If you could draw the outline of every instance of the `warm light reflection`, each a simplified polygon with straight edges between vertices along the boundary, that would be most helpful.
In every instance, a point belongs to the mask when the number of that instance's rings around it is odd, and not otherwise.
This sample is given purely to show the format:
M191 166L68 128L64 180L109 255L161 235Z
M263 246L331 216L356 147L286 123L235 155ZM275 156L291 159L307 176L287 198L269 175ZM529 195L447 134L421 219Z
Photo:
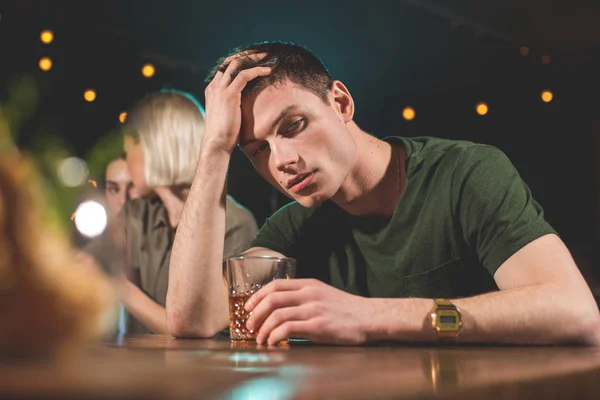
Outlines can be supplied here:
M142 72L143 76L147 78L151 78L155 73L155 68L152 64L148 63L142 67Z
M543 90L541 93L541 97L544 102L549 103L553 98L553 93L549 90Z
M520 49L520 54L523 56L527 56L529 53L529 48L526 46L521 46Z
M488 112L488 107L486 103L482 102L481 102L476 105L476 110L477 114L482 115L482 116L487 114Z
M127 112L121 112L119 115L119 121L122 123L124 123L126 119L127 115Z
M39 61L38 66L39 64L39 68L43 71L49 71L52 67L52 60L48 57L42 57Z
M96 98L96 94L95 90L91 89L87 89L84 93L84 99L89 102L93 102Z
M50 44L53 40L54 36L52 31L50 30L43 30L40 35L40 39L43 43L48 44Z
M541 58L541 63L546 65L550 63L551 59L552 58L548 55L543 55Z
M403 110L402 114L405 120L410 121L414 119L416 115L415 110L411 107L407 107Z

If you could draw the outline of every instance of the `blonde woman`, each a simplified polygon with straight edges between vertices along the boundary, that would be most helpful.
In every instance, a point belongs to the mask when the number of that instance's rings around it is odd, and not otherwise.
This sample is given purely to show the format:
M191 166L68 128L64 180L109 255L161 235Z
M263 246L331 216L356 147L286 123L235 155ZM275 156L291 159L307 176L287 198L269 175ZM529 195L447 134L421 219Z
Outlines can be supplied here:
M134 333L168 333L166 322L165 306L168 282L169 262L174 235L197 165L204 129L203 111L199 103L189 94L173 90L159 92L146 96L129 112L124 128L124 145L127 163L133 183L140 198L127 202L117 219L116 228L109 230L98 240L89 245L87 249L108 271L117 275L121 300L130 315L126 331ZM257 224L252 214L228 195L226 201L226 228L224 236L225 258L240 253L248 248L257 231ZM215 190L207 186L206 190Z

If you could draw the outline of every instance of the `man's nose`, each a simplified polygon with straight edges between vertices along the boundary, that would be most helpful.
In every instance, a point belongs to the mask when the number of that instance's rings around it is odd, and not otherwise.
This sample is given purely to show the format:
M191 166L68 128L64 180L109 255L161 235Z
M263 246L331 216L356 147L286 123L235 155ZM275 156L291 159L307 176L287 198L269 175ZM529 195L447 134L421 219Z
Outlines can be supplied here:
M297 163L298 159L297 153L289 146L280 144L271 148L272 155L274 159L274 163L276 168L281 171L293 164Z

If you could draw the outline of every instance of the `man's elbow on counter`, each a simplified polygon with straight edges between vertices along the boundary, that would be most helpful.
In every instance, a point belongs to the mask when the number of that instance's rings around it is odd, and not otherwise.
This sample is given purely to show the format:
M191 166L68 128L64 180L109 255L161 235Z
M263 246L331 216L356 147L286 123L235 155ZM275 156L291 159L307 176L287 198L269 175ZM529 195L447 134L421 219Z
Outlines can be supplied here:
M176 338L193 338L202 339L211 338L222 330L207 324L198 324L176 312L169 312L167 309L167 327L171 335Z
M600 311L596 304L585 306L578 306L574 304L573 307L577 307L577 309L573 310L573 318L570 324L565 325L569 331L570 335L570 342L583 345L594 346L600 346Z
M600 314L597 309L595 316L591 319L593 320L585 326L582 337L584 344L591 346L600 346Z

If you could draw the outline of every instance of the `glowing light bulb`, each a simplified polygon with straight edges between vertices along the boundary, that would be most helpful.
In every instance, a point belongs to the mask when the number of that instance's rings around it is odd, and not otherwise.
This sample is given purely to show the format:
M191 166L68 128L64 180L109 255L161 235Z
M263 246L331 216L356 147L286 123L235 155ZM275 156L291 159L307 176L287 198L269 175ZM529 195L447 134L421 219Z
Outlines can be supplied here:
M405 120L410 121L414 119L416 115L415 110L411 107L407 107L403 110L402 114Z
M39 63L38 64L40 69L44 71L49 71L52 67L52 60L48 57L42 57L39 61Z
M152 64L148 63L142 67L142 72L143 76L147 78L151 78L155 73L155 68Z
M45 30L41 32L40 36L40 40L45 44L49 44L53 41L54 35L52 31L50 30Z
M487 114L489 109L488 108L487 104L483 102L481 102L476 105L476 113L482 116Z

